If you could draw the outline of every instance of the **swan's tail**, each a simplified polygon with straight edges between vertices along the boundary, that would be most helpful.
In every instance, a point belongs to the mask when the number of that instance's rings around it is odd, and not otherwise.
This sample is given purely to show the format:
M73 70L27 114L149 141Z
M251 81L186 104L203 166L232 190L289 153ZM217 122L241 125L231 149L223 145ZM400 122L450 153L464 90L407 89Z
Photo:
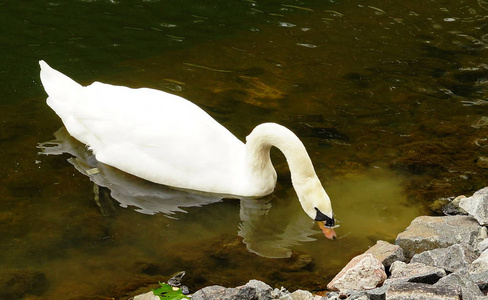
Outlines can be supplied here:
M50 67L45 61L41 60L39 63L41 68L40 75L41 81L43 85L45 90L49 96L58 100L69 100L72 96L77 94L77 92L82 86L67 76L56 70Z
M45 61L41 60L39 63L41 68L40 77L45 90L49 96L47 100L48 105L64 120L64 117L71 111L72 103L77 101L81 95L82 86L67 76L49 66Z

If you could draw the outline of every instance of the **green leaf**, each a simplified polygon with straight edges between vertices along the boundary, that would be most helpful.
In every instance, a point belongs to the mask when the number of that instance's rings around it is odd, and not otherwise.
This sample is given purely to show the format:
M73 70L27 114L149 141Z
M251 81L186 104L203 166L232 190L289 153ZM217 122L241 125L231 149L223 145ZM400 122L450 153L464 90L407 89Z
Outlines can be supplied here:
M186 299L190 299L189 297L183 294L180 288L173 287L165 283L159 283L160 287L152 290L155 295L160 297L160 299L167 300L175 300Z

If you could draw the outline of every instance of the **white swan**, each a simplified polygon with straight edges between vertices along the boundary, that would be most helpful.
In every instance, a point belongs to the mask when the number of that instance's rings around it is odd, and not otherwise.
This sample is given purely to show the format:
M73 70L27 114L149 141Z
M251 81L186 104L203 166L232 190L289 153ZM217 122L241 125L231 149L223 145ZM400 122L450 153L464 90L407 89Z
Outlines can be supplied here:
M45 61L40 61L41 71L40 75L42 83L48 95L47 104L58 114L70 134L80 141L89 146L98 160L126 172L153 182L180 188L230 195L259 197L272 193L275 187L277 175L270 158L270 147L275 146L283 152L289 164L293 185L304 210L310 217L328 227L335 226L330 200L315 172L310 158L303 144L295 134L283 126L273 123L265 123L257 126L246 139L247 143L243 143L196 105L181 97L157 90L146 88L135 89L96 82L88 86L84 87L63 74L53 69Z

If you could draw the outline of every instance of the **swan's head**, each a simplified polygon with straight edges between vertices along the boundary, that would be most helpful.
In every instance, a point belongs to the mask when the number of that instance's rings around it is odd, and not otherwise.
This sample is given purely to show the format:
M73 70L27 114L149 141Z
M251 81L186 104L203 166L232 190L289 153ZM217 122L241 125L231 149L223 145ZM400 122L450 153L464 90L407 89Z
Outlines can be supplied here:
M318 178L307 178L306 180L299 182L294 182L295 189L303 209L313 220L318 221L324 222L326 226L331 227L335 225L335 222L333 217L333 213L329 196L328 196Z
M296 187L297 193L302 207L309 217L318 222L325 234L324 227L335 236L335 234L332 229L335 225L335 221L331 205L330 199L318 179L312 178L314 179L310 179ZM327 232L325 236L329 237Z

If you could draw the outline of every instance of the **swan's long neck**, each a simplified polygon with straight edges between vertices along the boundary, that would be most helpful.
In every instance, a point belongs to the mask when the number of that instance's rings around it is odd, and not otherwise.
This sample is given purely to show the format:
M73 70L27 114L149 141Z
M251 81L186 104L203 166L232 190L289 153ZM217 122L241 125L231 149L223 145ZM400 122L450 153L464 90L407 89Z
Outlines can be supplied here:
M270 181L273 181L272 186L274 187L276 180L276 174L270 158L270 148L273 146L277 147L284 154L289 166L293 185L300 198L302 187L309 179L318 179L315 172L310 158L303 144L293 132L283 126L273 123L265 123L256 127L247 138L246 149L246 174L251 185L256 186L269 185Z

